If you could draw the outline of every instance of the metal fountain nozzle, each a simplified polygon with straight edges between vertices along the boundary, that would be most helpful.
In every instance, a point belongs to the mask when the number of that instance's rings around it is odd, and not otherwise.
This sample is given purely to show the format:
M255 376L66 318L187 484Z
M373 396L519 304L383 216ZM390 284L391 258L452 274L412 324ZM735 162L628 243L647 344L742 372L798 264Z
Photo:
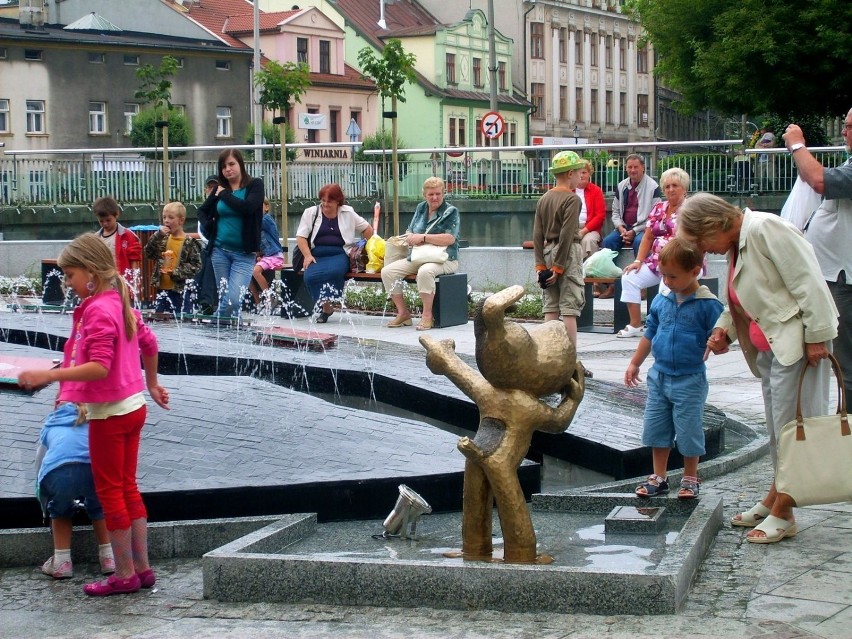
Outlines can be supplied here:
M432 508L420 495L402 483L399 487L399 496L393 509L383 522L384 536L399 536L404 539L415 539L417 521L421 515L432 513Z

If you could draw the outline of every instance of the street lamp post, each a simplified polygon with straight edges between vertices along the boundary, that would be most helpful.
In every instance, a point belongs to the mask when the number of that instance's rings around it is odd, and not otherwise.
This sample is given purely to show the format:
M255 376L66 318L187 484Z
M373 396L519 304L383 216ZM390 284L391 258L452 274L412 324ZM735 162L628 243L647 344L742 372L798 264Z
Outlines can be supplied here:
M573 134L575 141L575 145L578 145L580 132L579 128L577 124L573 127Z

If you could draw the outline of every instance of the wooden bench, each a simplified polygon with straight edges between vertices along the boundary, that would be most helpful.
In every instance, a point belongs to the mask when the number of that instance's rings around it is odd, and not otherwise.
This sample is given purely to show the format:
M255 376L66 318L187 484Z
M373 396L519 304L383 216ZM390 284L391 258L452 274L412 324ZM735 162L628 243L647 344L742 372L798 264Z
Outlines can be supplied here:
M436 289L433 310L436 328L441 328L466 324L468 320L468 312L467 273L451 273L438 276L436 280ZM282 307L282 316L303 317L309 315L314 302L303 283L303 274L294 272L290 266L281 270L281 280L285 289ZM345 276L345 280L373 283L381 283L381 274L348 272ZM409 275L404 278L407 283L416 283L416 275Z

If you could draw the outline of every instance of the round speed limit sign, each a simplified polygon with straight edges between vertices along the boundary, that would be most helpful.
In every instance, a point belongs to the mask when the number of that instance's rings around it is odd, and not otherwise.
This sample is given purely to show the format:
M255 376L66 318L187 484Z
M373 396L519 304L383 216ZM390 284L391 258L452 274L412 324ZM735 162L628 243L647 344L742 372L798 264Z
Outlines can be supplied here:
M502 116L496 112L488 112L483 117L481 124L481 130L484 136L489 139L494 139L503 134L505 127L505 122Z

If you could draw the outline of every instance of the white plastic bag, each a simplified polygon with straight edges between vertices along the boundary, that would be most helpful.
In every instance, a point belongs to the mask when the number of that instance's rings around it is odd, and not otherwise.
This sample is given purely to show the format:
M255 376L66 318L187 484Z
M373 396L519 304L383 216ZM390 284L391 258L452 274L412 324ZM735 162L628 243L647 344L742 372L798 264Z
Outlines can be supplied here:
M622 269L615 264L614 261L618 254L614 250L603 248L587 258L583 265L583 269L584 277L597 278L619 278L622 274Z
M798 177L780 213L780 217L796 226L799 230L803 230L805 225L813 212L819 207L822 201L822 197L807 184L801 177Z

